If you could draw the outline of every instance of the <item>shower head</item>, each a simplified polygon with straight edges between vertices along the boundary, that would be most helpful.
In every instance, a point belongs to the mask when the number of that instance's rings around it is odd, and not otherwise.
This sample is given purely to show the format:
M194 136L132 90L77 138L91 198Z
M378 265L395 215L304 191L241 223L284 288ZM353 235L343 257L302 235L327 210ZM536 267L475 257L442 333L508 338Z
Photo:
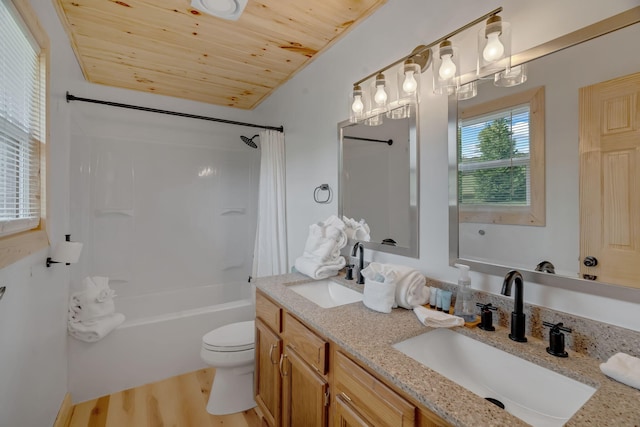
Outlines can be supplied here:
M250 138L243 136L240 137L245 144L253 148L257 148L257 146L255 142L253 140L257 137L259 137L259 135L257 134Z

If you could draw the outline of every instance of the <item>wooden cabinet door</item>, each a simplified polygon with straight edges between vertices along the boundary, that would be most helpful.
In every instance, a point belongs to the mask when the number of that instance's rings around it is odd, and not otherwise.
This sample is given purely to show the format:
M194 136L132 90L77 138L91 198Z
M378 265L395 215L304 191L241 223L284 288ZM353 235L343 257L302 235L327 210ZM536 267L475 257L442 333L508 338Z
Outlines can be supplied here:
M371 427L371 425L352 408L349 405L341 395L337 395L335 402L336 405L334 415L334 427Z
M272 427L280 426L281 402L281 387L282 383L278 365L282 352L282 341L279 336L275 333L264 323L260 319L256 319L256 328L254 386L254 394L256 402L259 406L268 424Z
M283 426L300 427L326 427L328 423L328 406L329 402L328 387L328 382L306 363L294 350L287 346L283 355L282 371L283 383Z
M598 281L633 287L640 287L640 186L640 72L580 89L580 268L583 275L596 276Z

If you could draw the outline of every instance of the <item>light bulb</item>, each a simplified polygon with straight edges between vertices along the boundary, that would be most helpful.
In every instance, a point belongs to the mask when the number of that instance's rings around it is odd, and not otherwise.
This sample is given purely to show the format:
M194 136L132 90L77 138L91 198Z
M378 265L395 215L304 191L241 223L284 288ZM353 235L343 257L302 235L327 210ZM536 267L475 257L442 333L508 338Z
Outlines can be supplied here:
M351 107L353 112L357 114L362 112L364 108L364 105L361 99L361 95L354 95L354 100Z
M405 73L405 78L403 83L402 88L404 92L410 94L416 91L418 83L417 82L414 76L414 71L412 70L407 70Z
M382 105L386 103L387 99L387 94L385 90L385 86L383 85L377 85L376 94L375 92L374 100L378 105Z
M455 64L452 60L452 54L446 54L441 56L442 62L439 71L440 78L444 80L448 80L454 76L455 76L457 68Z
M504 47L499 38L500 34L499 30L491 33L490 32L487 36L488 41L483 51L483 57L487 62L491 62L495 61L499 59L503 56L504 52Z

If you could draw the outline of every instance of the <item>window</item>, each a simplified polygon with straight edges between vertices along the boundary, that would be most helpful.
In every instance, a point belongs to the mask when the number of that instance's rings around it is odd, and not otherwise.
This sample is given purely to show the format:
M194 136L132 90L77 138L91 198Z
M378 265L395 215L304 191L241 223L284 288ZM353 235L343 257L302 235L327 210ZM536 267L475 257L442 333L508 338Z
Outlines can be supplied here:
M461 222L530 225L543 226L545 222L544 169L544 88L537 88L529 91L501 98L484 104L473 106L462 111L458 126L458 203Z
M44 180L43 173L46 127L46 88L47 40L34 18L35 14L30 9L26 0L0 0L0 268L49 244L44 229Z

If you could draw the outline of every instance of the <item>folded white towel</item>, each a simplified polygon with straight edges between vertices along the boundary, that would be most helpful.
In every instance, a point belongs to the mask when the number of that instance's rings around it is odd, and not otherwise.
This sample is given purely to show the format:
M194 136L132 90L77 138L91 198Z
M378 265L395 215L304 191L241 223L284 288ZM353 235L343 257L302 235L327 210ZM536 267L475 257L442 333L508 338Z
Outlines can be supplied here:
M122 323L124 322L125 316L120 313L116 313L103 317L98 320L93 321L89 324L82 322L68 322L68 331L70 335L77 339L87 342L95 342L101 339Z
M341 256L330 263L321 263L314 259L302 256L304 257L298 257L295 262L295 268L301 273L315 279L322 279L337 275L338 273L346 264L345 258Z
M607 362L600 364L601 371L606 375L620 382L640 390L640 359L624 353L617 353L609 358Z
M373 280L367 278L365 281L363 293L363 301L364 305L373 310L384 313L390 313L395 304L395 283L385 283Z
M113 299L109 298L103 302L94 302L95 298L88 298L86 291L72 294L69 307L69 320L74 321L89 321L115 313L115 307Z
M439 328L440 327L447 327L464 326L464 319L460 317L450 315L441 311L431 310L421 306L419 306L412 309L420 321L422 323L426 326Z

